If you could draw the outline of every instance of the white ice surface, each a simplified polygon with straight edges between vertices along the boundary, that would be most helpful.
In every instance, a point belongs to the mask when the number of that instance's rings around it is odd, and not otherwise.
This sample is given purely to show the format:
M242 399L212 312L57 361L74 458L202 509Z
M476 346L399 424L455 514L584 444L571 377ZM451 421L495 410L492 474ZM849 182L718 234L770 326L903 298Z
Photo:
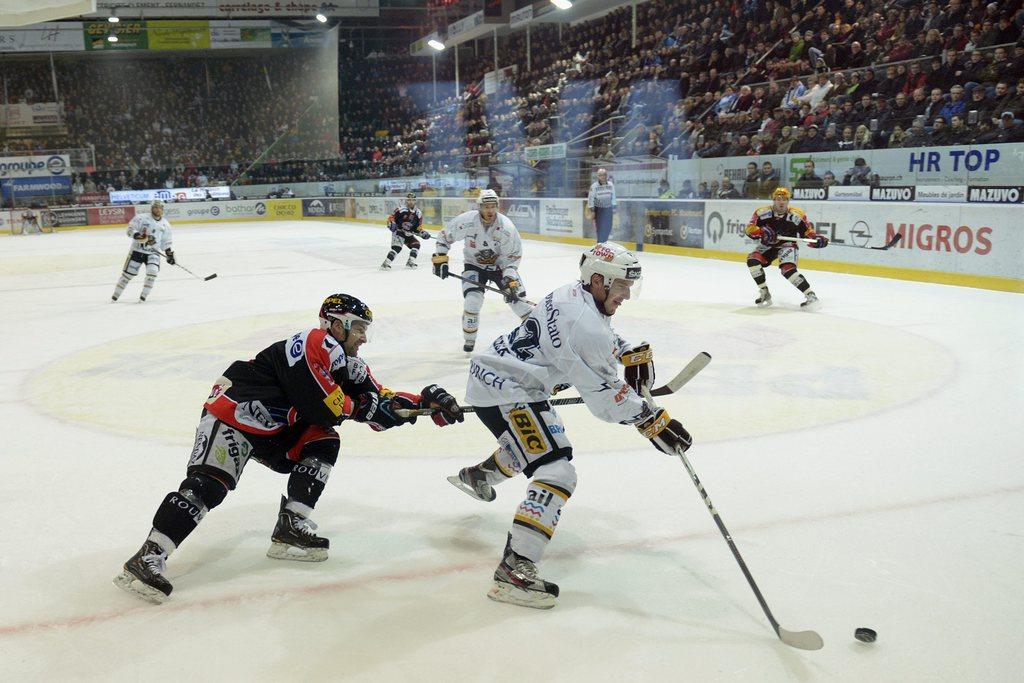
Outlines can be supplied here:
M474 680L1017 681L1024 670L1024 469L1021 465L1024 298L1014 294L805 271L822 300L820 312L799 311L797 290L769 270L776 307L760 311L751 305L756 292L743 264L644 254L644 292L615 318L623 337L652 342L663 381L701 349L715 358L697 380L663 403L696 437L690 457L782 626L818 630L826 648L804 653L778 643L680 462L658 453L629 427L599 423L581 406L562 408L580 480L540 569L563 589L555 610L539 612L491 602L484 596L525 481L501 485L495 503L479 504L449 485L444 477L490 454L494 441L476 419L441 431L429 421L379 434L354 423L342 427L342 455L314 516L333 546L324 564L283 563L264 557L285 479L252 462L238 486L171 558L168 574L176 589L164 607L146 605L115 589L110 579L144 539L157 504L182 479L196 419L211 383L228 364L300 329L312 327L323 296L341 290L367 300L379 322L364 355L385 385L416 391L435 380L463 396L468 361L461 348L459 287L430 275L428 241L418 270L377 271L389 239L379 227L310 221L175 227L175 252L194 273L220 275L207 283L165 264L149 302L136 303L141 276L117 303L108 300L129 242L120 229L0 238L0 464L0 676L1 680ZM522 274L530 298L574 279L580 247L527 241ZM516 324L508 308L490 294L482 315L481 345ZM880 640L870 647L853 640L857 626L876 628Z

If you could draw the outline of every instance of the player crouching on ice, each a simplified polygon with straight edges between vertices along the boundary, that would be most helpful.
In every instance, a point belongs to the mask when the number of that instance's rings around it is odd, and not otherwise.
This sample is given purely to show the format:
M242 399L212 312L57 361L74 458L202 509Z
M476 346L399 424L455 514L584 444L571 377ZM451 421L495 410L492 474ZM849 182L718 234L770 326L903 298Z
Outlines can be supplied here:
M766 283L764 268L778 258L780 270L784 277L805 294L805 301L801 303L801 307L808 307L819 301L809 283L797 269L798 253L798 242L780 241L778 237L804 238L816 241L808 245L813 248L823 248L828 245L827 237L817 234L805 213L798 208L789 206L790 192L785 188L776 188L772 194L772 205L758 208L754 213L746 229L746 235L763 242L747 256L748 269L759 288L759 297L754 301L757 306L766 307L772 305L772 298Z
M309 519L337 460L340 442L334 427L347 419L365 423L378 432L416 420L396 414L397 409L435 408L433 419L440 427L464 420L462 409L449 393L434 383L424 388L419 395L395 392L378 385L358 351L366 341L373 314L361 301L344 293L327 297L320 310L320 328L300 332L263 350L251 361L235 361L216 382L202 412L186 474L178 489L168 494L157 509L148 538L113 581L118 586L154 603L163 602L173 589L164 573L166 559L196 527L208 511L220 504L230 490L234 489L249 458L288 476L287 497L283 497L267 556L279 560L326 561L330 541L315 534L316 524Z
M431 234L422 229L422 211L416 207L416 196L410 192L406 197L405 206L398 206L388 219L388 228L392 234L391 248L381 266L381 270L390 270L393 262L402 249L403 244L410 252L406 264L406 268L417 268L416 260L421 244L416 238L429 239Z
M629 345L613 331L609 320L622 303L638 294L641 266L635 254L613 243L600 243L584 253L580 265L581 281L558 288L544 298L516 330L495 340L486 351L472 357L466 400L498 441L498 449L480 464L463 469L448 481L474 498L489 502L497 497L492 487L522 472L530 479L525 499L517 507L502 559L494 575L494 583L488 594L491 599L536 608L553 608L559 587L538 577L536 565L552 537L562 509L577 485L572 448L561 420L548 400L557 388L574 385L593 414L604 421L633 425L660 450L670 454L690 448L691 437L680 423L646 402L638 393L653 380L653 357L649 344ZM625 365L625 382L618 377L617 364Z

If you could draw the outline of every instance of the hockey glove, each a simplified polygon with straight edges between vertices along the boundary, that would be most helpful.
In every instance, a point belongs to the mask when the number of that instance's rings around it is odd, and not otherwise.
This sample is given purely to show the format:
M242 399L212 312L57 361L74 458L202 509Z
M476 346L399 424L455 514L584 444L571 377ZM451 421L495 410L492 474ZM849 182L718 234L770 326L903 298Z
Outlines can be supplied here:
M397 229L397 227L394 221L390 219L389 220L387 226L389 230L393 233L395 233Z
M140 242L145 243L148 237L143 233L137 232L132 235L133 239Z
M813 234L808 238L815 241L808 243L808 246L812 248L822 248L826 247L829 243L828 237L821 235Z
M658 409L656 413L636 425L641 434L646 438L659 450L670 455L676 455L678 449L682 452L686 452L692 444L692 438L679 421L671 418L664 409Z
M171 249L167 249L166 254L166 260L169 265L175 265L176 263L175 255Z
M395 408L405 408L414 409L418 407L415 401L397 395L391 399L374 392L368 392L358 396L356 408L353 413L353 419L368 424L374 431L383 431L407 423L415 423L416 417L401 417L394 412Z
M770 246L777 244L777 233L773 228L765 226L766 227L761 228L761 232L760 239L763 245Z
M449 276L449 268L448 264L449 258L447 254L436 254L432 256L433 274L443 280Z
M517 278L509 276L504 276L501 280L500 286L506 303L511 304L515 303L522 295L520 291L521 285Z
M625 380L636 393L641 394L644 386L649 388L653 385L655 374L653 360L653 352L647 342L643 342L622 353L620 360L625 367Z
M424 230L420 230L417 235L424 240L431 239L431 235L428 231Z
M552 395L556 395L561 392L570 389L573 385L569 383L560 383L553 386L551 393Z
M435 383L424 388L421 392L420 408L431 408L437 411L431 415L432 420L441 427L464 421L464 414L462 408L451 394Z

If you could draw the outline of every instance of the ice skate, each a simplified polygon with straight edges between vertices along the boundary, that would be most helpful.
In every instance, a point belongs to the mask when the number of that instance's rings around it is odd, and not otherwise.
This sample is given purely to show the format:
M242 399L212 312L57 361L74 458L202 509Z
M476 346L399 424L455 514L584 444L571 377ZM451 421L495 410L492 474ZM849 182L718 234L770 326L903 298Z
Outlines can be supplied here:
M317 527L314 522L286 508L287 499L282 496L278 520L272 536L272 543L267 552L268 558L309 562L325 561L328 556L329 540L318 536L314 532Z
M465 341L464 345L463 350L468 353L473 351L475 346L475 340Z
M511 534L509 534L502 561L495 572L493 585L487 595L492 600L538 609L549 609L554 607L559 593L559 586L538 578L536 564L511 550Z
M112 295L111 298L111 302L112 302L116 303L118 300L118 296L116 295Z
M385 260L380 266L380 270L390 270L391 268L391 262L387 260Z
M447 479L450 483L472 497L485 502L490 502L496 499L496 493L493 488L486 480L485 474L480 467L471 467L463 468L458 475L449 476Z
M810 310L816 309L818 306L818 298L813 291L809 291L806 293L806 297L805 301L800 304L801 307Z
M139 298L139 302L142 303L146 301L146 296L144 295L140 295Z
M771 295L769 291L766 287L760 288L760 293L759 297L755 300L755 304L760 307L768 307L772 305L772 299Z
M164 575L166 568L166 553L155 542L147 540L136 554L129 559L124 565L122 573L114 577L113 583L123 590L155 604L160 604L168 598L173 588Z
M415 261L411 260L410 260L406 262L405 267L410 269L414 269L418 267L418 265Z

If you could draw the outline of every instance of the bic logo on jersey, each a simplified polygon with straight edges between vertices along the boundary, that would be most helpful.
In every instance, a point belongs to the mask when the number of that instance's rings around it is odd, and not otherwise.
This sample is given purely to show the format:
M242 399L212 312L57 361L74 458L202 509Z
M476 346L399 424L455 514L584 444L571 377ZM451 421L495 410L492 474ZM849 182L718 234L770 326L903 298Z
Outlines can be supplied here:
M516 433L527 452L533 455L540 455L548 451L547 444L531 413L528 409L517 409L509 412L509 419Z

